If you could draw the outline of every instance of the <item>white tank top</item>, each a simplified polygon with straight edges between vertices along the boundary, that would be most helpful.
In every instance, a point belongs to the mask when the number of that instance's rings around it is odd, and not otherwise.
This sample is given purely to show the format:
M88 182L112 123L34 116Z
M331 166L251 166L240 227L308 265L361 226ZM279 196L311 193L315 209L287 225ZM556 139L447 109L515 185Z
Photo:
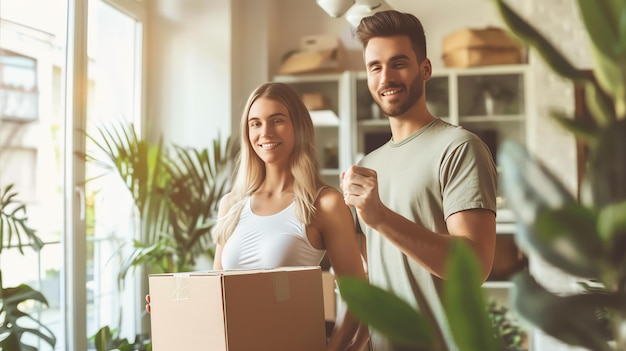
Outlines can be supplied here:
M237 226L231 236L224 245L222 253L222 269L264 269L288 266L312 266L319 265L326 251L314 248L309 241L306 234L306 226L295 217L295 201L286 208L275 214L266 216L260 216L253 213L251 207L251 198L247 197Z

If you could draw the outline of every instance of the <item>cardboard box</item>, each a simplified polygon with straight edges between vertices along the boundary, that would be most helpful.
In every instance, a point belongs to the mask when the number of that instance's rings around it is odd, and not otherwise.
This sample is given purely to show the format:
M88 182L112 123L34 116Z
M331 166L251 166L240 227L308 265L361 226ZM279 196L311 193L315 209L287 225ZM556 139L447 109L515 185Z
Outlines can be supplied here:
M474 29L466 28L452 33L443 38L443 59L445 67L466 67L492 65L517 64L525 62L525 50L523 46L502 29L493 27L488 27L484 29Z
M279 68L278 74L322 73L337 72L343 71L343 62L344 50L338 37L331 35L314 35L302 37L299 50L291 54L284 60Z
M151 299L151 331L153 351L203 350L210 351L291 351L295 350L310 351L326 350L325 326L322 288L321 267L293 267L262 270L235 270L149 275L149 291Z

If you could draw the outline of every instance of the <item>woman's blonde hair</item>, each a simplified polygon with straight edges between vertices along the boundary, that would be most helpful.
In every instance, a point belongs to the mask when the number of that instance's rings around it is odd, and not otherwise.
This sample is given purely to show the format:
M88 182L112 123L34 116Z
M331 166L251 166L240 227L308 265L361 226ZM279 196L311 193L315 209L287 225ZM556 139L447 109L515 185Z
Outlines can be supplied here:
M291 157L290 167L294 180L294 187L296 206L296 218L309 226L315 211L314 203L317 195L317 191L323 184L316 155L314 128L309 112L295 90L285 83L268 82L257 87L249 97L242 115L240 125L240 151L238 160L237 174L226 205L227 213L218 219L213 233L217 242L223 245L232 234L237 224L247 197L259 188L265 178L265 165L263 161L255 152L249 140L248 114L253 103L260 98L270 99L284 105L287 109L293 125L295 145Z

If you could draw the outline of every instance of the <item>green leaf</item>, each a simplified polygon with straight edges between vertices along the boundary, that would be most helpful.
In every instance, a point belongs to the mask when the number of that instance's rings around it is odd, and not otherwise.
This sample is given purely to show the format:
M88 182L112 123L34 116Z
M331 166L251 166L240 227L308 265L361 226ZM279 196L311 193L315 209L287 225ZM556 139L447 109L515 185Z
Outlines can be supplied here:
M620 9L620 2L615 0L597 0L593 1L585 0L577 0L579 11L582 18L593 46L604 56L612 60L618 58L620 33L620 16L622 12Z
M342 299L346 302L349 309L357 318L401 345L418 347L427 350L432 348L432 331L426 320L409 304L391 293L372 285L361 279L353 277L337 277L337 282Z
M609 205L601 210L598 219L598 230L600 237L608 243L615 239L616 235L626 235L626 201L623 202Z
M54 348L56 342L56 338L50 329L45 325L25 312L20 309L20 305L24 302L32 300L47 306L47 301L42 293L24 284L22 284L16 287L2 288L2 304L0 310L0 335L9 335L8 338L0 342L0 346L6 347L7 350L36 350L21 342L21 339L24 334L31 334L45 342ZM19 348L14 347L15 343L19 343Z
M592 47L590 51L595 62L594 69L594 74L597 79L599 84L603 91L613 97L614 101L616 104L616 111L618 116L620 115L620 111L617 107L620 99L624 97L624 72L620 62L602 55L596 48Z
M539 240L544 246L543 252L544 257L549 255L548 260L559 267L580 266L573 273L586 272L585 277L598 277L605 262L605 252L603 243L597 233L596 229L597 215L589 209L576 204L569 204L559 209L547 209L540 213L534 226Z
M35 251L39 251L43 247L43 243L34 230L27 224L28 220L25 203L16 200L18 193L13 190L13 184L10 184L3 189L0 189L0 252L1 253L5 245L15 245L21 254L24 254L23 247L29 244Z
M589 75L573 66L554 46L533 27L529 24L507 5L504 0L495 0L497 7L500 12L503 19L511 31L524 42L537 49L546 62L557 74L570 79L580 81L585 81L590 79Z
M580 346L596 351L609 351L614 350L606 343L609 337L608 332L599 321L596 315L598 308L607 308L615 310L623 310L626 304L626 297L622 295L610 294L587 293L578 295L562 296L555 295L549 292L536 282L532 276L525 272L516 274L512 279L514 286L512 299L515 309L520 316L553 337L573 346Z
M539 162L530 157L526 149L520 144L510 141L504 141L498 153L498 163L501 167L500 182L508 204L516 216L517 222L516 240L522 250L528 254L534 251L538 253L548 262L575 276L591 278L597 277L599 273L597 265L588 265L586 261L574 260L562 251L560 239L567 241L570 247L579 245L580 237L590 233L581 233L577 231L574 238L567 237L568 230L559 227L559 240L555 240L550 229L551 225L556 225L549 215L557 210L558 215L562 215L558 210L572 206L582 214L587 214L584 209L575 207L577 202L560 181ZM596 228L590 224L591 218L579 220L587 224L586 228ZM592 252L597 253L597 245L593 245L589 248Z
M571 132L580 140L586 144L594 144L597 142L597 138L598 128L594 122L594 120L590 118L584 118L580 120L576 120L571 118L567 115L558 111L553 111L551 114L552 118L556 121L565 129Z
M611 96L607 95L602 89L595 79L592 82L588 82L584 85L586 106L598 125L605 126L616 119L615 110Z
M590 151L586 173L586 180L590 183L593 196L592 204L598 208L612 204L621 202L626 200L626 163L626 124L626 119L618 120L603 128L598 135L598 144Z
M599 214L597 223L598 227L597 229L600 237L605 242L605 246L609 252L608 259L618 267L622 264L626 255L626 201L609 205L602 209Z
M443 303L447 319L455 341L460 350L499 351L498 344L494 338L494 331L488 315L488 305L481 286L482 276L479 262L474 252L466 242L457 241L452 245L447 266L447 274L443 290Z

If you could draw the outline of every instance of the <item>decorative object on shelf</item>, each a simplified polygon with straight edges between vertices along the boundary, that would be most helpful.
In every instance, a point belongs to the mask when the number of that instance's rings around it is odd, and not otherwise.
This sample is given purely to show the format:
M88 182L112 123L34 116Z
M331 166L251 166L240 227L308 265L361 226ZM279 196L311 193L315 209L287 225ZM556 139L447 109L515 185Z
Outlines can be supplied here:
M328 98L322 93L317 92L315 93L305 93L301 94L301 99L308 110L311 111L330 109L330 103Z
M492 27L482 29L464 28L447 35L443 40L443 58L445 67L465 67L491 65L512 64L525 63L525 50L521 44L500 28Z
M470 100L464 100L460 109L461 116L475 116L513 115L523 113L520 109L520 95L519 76L506 74L497 76L487 75L466 76L459 80L459 88L465 91L473 92L473 98Z

